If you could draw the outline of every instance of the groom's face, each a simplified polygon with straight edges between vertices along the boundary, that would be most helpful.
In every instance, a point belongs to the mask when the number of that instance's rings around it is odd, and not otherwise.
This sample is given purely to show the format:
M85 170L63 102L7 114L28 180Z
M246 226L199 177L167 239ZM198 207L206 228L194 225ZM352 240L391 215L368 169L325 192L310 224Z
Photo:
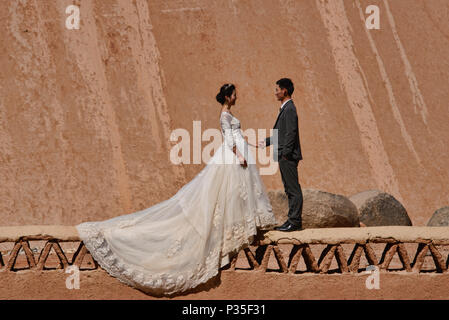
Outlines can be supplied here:
M278 86L280 85L276 85L275 91L275 95L278 101L282 101L286 95L287 94L287 90L286 89L282 89Z

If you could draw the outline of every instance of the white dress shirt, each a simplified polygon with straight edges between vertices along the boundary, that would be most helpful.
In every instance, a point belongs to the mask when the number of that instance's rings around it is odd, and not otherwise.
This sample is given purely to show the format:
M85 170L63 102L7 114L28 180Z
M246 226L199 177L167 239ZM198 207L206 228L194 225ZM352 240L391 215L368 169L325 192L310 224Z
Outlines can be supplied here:
M293 99L288 99L288 100L284 102L281 106L279 110L281 111L282 107L289 101Z

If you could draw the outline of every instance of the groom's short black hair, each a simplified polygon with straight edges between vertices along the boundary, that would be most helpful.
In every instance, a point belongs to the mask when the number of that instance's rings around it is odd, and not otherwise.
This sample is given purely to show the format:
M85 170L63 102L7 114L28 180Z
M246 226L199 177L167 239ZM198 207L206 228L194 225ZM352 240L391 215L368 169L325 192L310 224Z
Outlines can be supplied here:
M294 90L294 86L292 80L288 78L281 78L283 79L279 79L276 83L281 89L286 89L290 97L293 94Z

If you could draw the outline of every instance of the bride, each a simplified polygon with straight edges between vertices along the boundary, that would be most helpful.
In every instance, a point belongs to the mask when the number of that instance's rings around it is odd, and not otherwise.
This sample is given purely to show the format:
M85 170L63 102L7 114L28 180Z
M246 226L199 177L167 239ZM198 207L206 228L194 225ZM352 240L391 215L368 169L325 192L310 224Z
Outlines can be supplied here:
M230 111L236 100L236 90L234 84L224 84L215 98L222 105L220 123L224 141L204 168L191 181L186 184L171 198L143 210L103 221L85 222L76 226L81 239L93 257L103 269L122 282L151 294L170 294L182 292L195 287L216 275L220 268L229 264L230 258L253 241L258 229L272 228L276 223L268 197L254 160L248 149L248 144L242 135L240 122Z

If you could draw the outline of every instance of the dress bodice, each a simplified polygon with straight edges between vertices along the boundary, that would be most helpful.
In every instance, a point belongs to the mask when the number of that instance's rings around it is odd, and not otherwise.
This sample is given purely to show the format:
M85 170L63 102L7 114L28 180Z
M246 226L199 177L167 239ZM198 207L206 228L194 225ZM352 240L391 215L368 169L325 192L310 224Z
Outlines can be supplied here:
M221 129L224 139L225 143L230 147L234 147L237 139L243 138L241 131L241 124L238 118L237 118L228 112L224 111L221 114L220 119Z
M233 129L239 129L241 128L241 124L238 118L237 118L228 112L224 111L223 111L221 115L224 119L225 120L230 122L232 130Z

